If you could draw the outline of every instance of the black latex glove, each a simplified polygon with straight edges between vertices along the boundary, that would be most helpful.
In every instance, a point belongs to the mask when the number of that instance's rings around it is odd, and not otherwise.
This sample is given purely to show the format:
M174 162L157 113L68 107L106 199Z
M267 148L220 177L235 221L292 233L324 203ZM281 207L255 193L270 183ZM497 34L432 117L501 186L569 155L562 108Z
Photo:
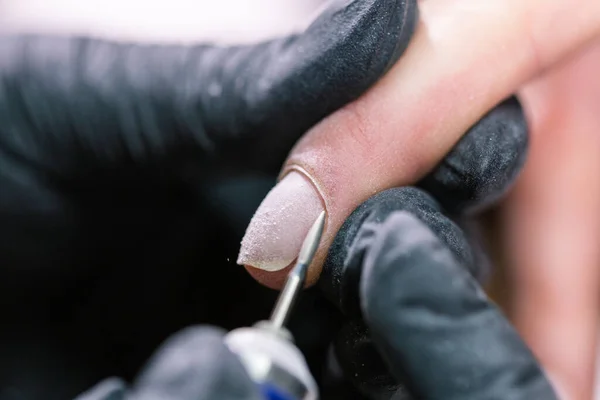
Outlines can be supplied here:
M227 223L244 228L268 188L258 194L235 181L229 186L225 178L265 172L269 187L292 145L305 131L328 114L359 96L395 62L407 45L416 23L416 0L357 0L336 2L303 33L253 46L232 47L135 45L89 39L22 36L0 37L0 313L3 319L0 340L5 351L0 359L0 380L8 390L0 392L0 398L64 399L110 374L130 377L157 344L171 333L193 322L208 322L232 328L266 316L267 309L258 301L260 290L242 268L226 262L227 254L236 255L240 236L222 234Z
M515 99L510 99L493 110L469 131L439 166L416 187L396 188L376 195L358 208L348 219L334 241L320 281L322 288L351 320L342 329L334 344L333 365L368 398L374 399L507 400L511 399L540 400L555 398L551 388L533 355L501 313L486 296L480 285L487 275L488 263L472 229L474 216L500 198L514 180L523 163L527 147L527 125L520 106Z
M169 339L149 362L130 389L119 379L107 379L79 397L75 400L240 400L258 400L263 399L255 384L251 381L238 358L226 346L223 342L224 333L216 328L208 327L188 328Z

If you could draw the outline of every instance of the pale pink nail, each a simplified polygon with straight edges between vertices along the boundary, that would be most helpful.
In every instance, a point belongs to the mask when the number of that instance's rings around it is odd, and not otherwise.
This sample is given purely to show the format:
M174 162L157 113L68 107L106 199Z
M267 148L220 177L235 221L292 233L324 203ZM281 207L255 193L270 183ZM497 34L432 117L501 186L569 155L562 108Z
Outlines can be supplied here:
M283 269L295 260L305 237L315 220L324 209L321 198L310 181L300 173L295 171L290 173L272 189L263 201L253 217L242 240L241 247L237 263L272 272Z

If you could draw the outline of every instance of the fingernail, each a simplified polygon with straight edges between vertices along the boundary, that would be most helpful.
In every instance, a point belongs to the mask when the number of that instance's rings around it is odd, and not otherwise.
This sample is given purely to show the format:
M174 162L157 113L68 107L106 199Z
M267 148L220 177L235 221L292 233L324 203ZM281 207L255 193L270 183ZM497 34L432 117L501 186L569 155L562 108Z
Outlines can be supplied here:
M320 196L311 182L299 172L293 171L286 175L269 193L258 208L249 225L242 241L237 263L271 272L282 270L293 262L297 257L304 239L315 220L324 209L322 201Z

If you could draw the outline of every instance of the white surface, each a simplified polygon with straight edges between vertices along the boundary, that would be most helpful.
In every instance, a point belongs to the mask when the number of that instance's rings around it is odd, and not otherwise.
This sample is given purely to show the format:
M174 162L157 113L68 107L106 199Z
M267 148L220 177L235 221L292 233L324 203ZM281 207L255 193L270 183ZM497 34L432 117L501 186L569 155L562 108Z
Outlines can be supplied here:
M322 0L223 0L217 1L197 0L18 0L0 0L0 31L25 32L75 33L114 38L154 41L177 41L204 40L224 42L250 42L285 33L305 25L312 16L314 11Z

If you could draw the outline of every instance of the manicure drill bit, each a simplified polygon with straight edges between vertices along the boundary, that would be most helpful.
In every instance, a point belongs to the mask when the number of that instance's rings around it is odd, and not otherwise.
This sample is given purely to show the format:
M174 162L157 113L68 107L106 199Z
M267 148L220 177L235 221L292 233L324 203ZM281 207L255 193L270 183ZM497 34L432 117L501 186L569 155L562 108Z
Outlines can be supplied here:
M303 243L296 263L287 278L285 285L280 294L274 309L271 315L270 320L273 328L279 329L283 328L287 320L297 298L304 286L308 268L311 264L320 242L324 227L325 219L325 213L323 210L309 231Z

